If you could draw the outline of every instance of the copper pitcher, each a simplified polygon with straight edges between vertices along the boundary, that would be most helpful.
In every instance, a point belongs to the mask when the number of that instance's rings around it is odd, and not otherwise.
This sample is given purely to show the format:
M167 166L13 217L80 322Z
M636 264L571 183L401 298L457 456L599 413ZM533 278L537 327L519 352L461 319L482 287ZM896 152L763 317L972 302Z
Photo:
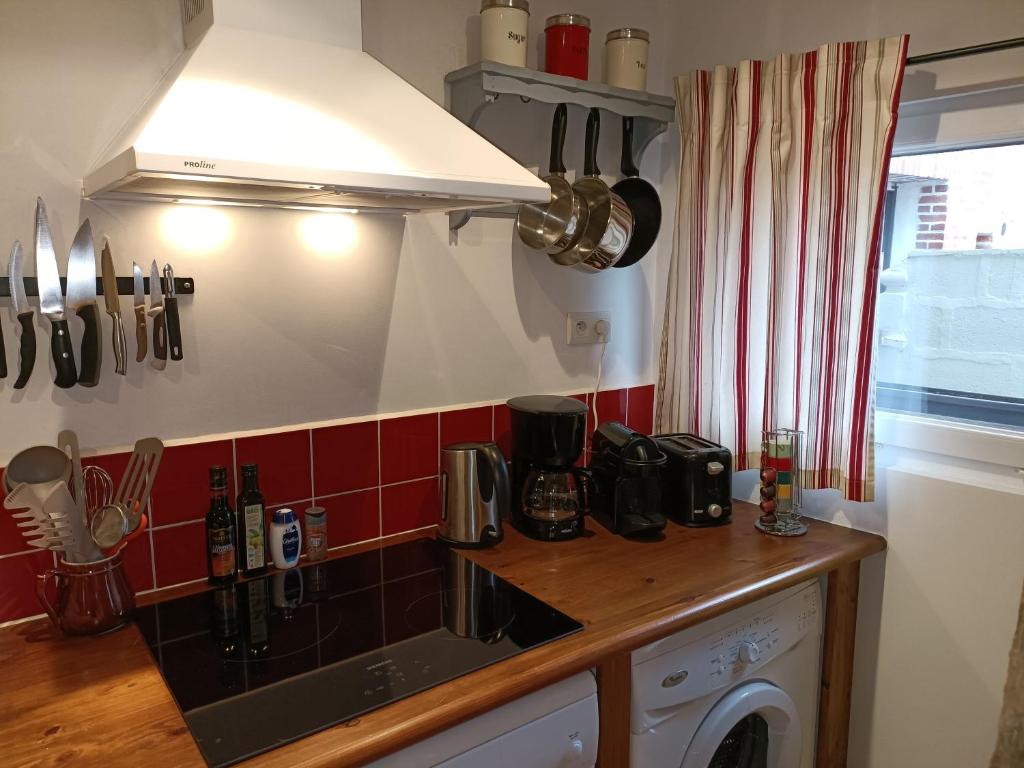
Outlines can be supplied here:
M134 596L124 573L122 551L110 557L87 563L69 563L62 559L57 567L39 575L37 583L37 596L52 622L62 633L72 635L93 635L113 630L127 624L135 605ZM47 587L52 579L57 597L51 602L47 595Z

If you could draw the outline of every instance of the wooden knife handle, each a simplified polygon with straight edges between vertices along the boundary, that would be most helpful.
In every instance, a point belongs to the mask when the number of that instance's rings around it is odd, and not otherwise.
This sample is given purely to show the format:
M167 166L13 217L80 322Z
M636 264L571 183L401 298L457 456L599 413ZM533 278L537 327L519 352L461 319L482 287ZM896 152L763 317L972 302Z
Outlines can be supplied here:
M134 306L135 320L135 328L137 345L136 362L141 362L145 360L148 350L146 311L144 306Z
M126 375L126 360L127 356L125 332L122 319L119 312L111 315L113 322L112 340L115 357L115 372L120 375Z
M87 387L93 387L97 385L99 377L101 364L101 345L99 340L101 320L98 307L94 302L77 308L76 314L84 322L84 332L81 345L81 367L78 378L78 384Z
M14 389L21 389L25 387L32 373L36 357L36 344L34 319L32 310L17 315L21 330L19 345L19 375L14 385Z
M56 371L55 383L58 387L66 389L74 386L78 379L73 346L67 320L50 318L51 326L51 352Z

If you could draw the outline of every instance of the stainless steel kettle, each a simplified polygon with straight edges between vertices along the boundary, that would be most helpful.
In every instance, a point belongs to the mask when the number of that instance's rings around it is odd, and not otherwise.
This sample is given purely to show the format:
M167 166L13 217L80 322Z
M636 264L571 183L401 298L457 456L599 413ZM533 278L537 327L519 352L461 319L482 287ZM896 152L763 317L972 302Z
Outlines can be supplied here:
M464 442L445 446L441 453L441 518L438 530L438 539L454 546L465 547L491 546L503 538L502 518L509 513L510 485L507 466L503 455L495 443Z

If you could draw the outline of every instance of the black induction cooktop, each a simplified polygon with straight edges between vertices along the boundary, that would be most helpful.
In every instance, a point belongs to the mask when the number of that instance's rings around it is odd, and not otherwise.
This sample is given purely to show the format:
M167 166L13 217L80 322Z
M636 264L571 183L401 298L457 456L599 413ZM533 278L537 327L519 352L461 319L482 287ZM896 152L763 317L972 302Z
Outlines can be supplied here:
M225 766L282 745L581 629L582 625L434 540L418 539L139 608L136 621L208 765Z

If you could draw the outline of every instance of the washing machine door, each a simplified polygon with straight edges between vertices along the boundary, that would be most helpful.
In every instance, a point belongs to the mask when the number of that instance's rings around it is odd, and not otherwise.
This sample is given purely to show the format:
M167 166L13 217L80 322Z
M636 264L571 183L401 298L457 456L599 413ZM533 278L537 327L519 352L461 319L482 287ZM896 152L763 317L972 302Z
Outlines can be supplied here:
M680 768L798 768L801 763L801 727L795 703L783 690L767 682L757 681L743 684L732 690L716 703L699 726L684 755Z

